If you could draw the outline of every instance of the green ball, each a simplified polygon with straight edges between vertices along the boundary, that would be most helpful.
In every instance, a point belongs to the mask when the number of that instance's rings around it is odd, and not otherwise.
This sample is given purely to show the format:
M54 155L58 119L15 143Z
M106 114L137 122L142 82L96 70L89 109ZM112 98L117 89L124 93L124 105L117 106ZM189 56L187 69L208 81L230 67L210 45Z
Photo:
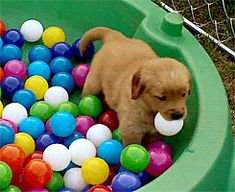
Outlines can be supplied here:
M33 105L30 109L30 116L38 117L40 119L44 122L45 122L54 114L54 110L53 109L47 102L43 101L39 101L33 104Z
M2 95L2 90L0 86L0 99Z
M120 142L120 143L124 142L122 140L122 138L119 132L119 129L115 129L112 134L112 138Z
M59 189L64 187L64 182L63 178L59 172L53 172L52 177L50 181L46 187L49 191L58 191Z
M80 114L80 113L79 109L77 105L73 103L68 101L68 102L61 103L57 108L57 111L65 111L70 113L75 117L79 116Z
M12 177L12 172L9 166L5 163L1 161L0 162L0 190L5 188L8 187L11 181Z
M79 104L79 109L83 115L88 115L94 118L95 119L99 117L99 116L102 112L102 104L99 98L93 95L87 95L89 96L84 96L81 100Z
M132 172L137 173L138 173L144 170L148 166L150 159L149 153L148 152L143 146L135 144L133 144L128 146L123 150L123 151L121 155L121 164L123 167L125 169Z
M10 186L4 189L3 188L3 192L21 192L21 191L17 186L11 185Z

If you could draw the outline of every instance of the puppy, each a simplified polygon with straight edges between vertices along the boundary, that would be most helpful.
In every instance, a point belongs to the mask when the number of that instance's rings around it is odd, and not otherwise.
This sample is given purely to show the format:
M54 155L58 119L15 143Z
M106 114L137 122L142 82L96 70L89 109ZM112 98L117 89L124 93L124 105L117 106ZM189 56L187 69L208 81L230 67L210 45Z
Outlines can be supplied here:
M153 124L153 120L156 113L160 112L163 117L168 120L175 120L185 118L187 112L186 103L186 99L190 92L191 84L191 76L189 70L182 64L175 59L167 58L159 58L151 48L144 42L140 40L128 38L119 32L103 27L96 27L85 33L80 42L80 51L82 55L91 41L99 40L103 40L103 45L93 58L90 70L84 85L82 96L89 95L98 95L103 93L106 101L110 108L117 112L119 123L119 132L122 137L124 147L133 144L147 144L159 138L160 134L156 130Z

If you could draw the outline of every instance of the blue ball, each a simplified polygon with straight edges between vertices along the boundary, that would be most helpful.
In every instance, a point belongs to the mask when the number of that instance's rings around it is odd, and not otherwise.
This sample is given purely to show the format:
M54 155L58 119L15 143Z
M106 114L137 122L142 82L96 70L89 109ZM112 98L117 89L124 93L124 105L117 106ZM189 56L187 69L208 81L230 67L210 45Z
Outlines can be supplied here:
M47 63L49 63L51 59L51 53L49 49L45 46L41 45L37 45L33 47L30 51L28 57L30 62L36 61L39 60L43 61Z
M2 93L3 97L8 98L12 98L16 91L17 91L23 88L23 82L19 77L15 76L8 76L4 78L1 85Z
M74 80L71 74L65 72L61 72L56 74L55 74L51 81L51 86L60 86L64 88L69 93L71 93L73 91L74 87Z
M16 91L12 99L12 103L13 102L19 103L22 104L28 111L32 105L37 101L35 94L30 90L26 89L21 89L17 91Z
M94 187L92 185L88 185L84 187L81 191L82 192L88 192L90 188Z
M0 48L2 48L3 44L2 38L0 36Z
M91 59L95 52L94 44L92 43L89 44L86 49L85 53L81 57L79 45L80 41L80 38L76 40L72 45L73 55L80 61L85 61Z
M69 169L74 168L78 166L71 161L69 165L62 171L60 172L63 176Z
M45 127L43 122L38 118L36 117L28 117L24 119L20 122L20 123L18 128L19 132L24 132L30 135L35 139L36 139L45 131Z
M58 192L77 192L75 190L65 187L60 189L59 188Z
M19 48L16 46L12 44L8 44L8 45L3 46L1 52L1 60L3 64L7 63L10 60L16 59L17 60L21 60L22 58L22 54Z
M85 138L85 136L79 132L75 132L73 133L69 136L65 138L64 137L63 144L64 145L68 148L72 142L78 139Z
M37 139L36 142L36 146L38 151L43 151L50 145L60 143L59 138L53 134L51 133L44 133L46 132L42 133Z
M123 147L121 143L113 139L109 139L109 140L103 142L99 145L98 150L98 157L102 158L103 159L110 165L118 165L120 162L120 157L123 150Z
M52 133L59 137L67 137L73 133L76 127L76 123L75 119L73 115L67 112L63 111L62 111L54 114L51 118L50 122L50 126Z
M42 76L44 78L48 81L50 79L51 73L50 66L49 68L48 64L43 61L35 61L31 63L28 67L28 77L30 77L36 75Z
M22 34L21 34L19 30L15 29L11 29L7 30L4 34L2 38L3 42L4 45L11 44L13 44L20 48L22 47L24 43L24 39Z
M112 183L112 190L115 192L123 191L127 192L131 192L141 187L141 183L139 177L133 173L129 172L123 172L118 174L113 178Z
M66 72L71 74L73 67L71 61L64 57L57 57L53 59L50 63L50 67L53 74L55 74L61 72Z
M4 124L0 124L0 148L7 144L11 144L14 143L15 138L15 134L12 128Z
M59 57L61 56L64 57L68 58L69 60L71 59L73 55L72 48L68 43L64 42L59 42L55 44L54 44L52 48L51 47L51 52L52 58Z

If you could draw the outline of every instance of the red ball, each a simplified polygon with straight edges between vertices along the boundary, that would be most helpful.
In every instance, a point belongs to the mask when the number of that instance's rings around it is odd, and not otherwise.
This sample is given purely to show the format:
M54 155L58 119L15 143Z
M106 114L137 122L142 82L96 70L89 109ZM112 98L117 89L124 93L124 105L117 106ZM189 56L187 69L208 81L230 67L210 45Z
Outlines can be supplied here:
M52 170L51 168L44 160L40 159L32 159L26 166L24 172L24 177L27 182L28 183L33 187L42 187L47 185L50 181L52 177Z
M24 165L26 166L32 159L43 159L43 152L41 151L35 151L33 152L29 155L26 157Z
M3 69L0 67L0 83L1 83L5 76Z
M0 37L2 37L7 30L6 26L2 20L0 18Z
M103 124L109 127L112 132L116 129L117 129L119 124L117 116L117 113L115 111L109 110L110 111L106 111L101 114L98 120L98 123Z
M24 169L22 169L18 172L13 172L13 176L11 181L11 185L17 186L17 187L21 189L21 191L28 191L29 187L30 188L32 187L27 183L23 177Z
M102 185L97 185L93 187L88 190L88 192L112 192L112 191L109 187Z
M25 154L23 150L18 145L14 144L8 144L4 146L3 146L0 152L0 161L2 161L8 164L13 172L19 172L23 167L24 162L25 158Z
M113 167L110 166L109 169L109 173L108 177L104 183L102 184L107 186L110 185L111 185L112 181L116 174L116 173Z

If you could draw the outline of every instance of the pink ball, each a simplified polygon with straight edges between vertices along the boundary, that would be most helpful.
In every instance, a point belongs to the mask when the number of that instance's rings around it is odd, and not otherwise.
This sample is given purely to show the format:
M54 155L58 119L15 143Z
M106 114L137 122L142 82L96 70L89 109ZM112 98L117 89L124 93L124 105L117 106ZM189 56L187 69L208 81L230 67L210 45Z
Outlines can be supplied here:
M95 125L95 121L89 116L81 116L83 115L79 116L76 119L76 129L75 131L82 133L83 135L87 135L86 134L88 130L91 126Z
M5 65L3 71L4 69L5 76L9 76L13 75L17 76L21 79L24 80L26 78L27 74L27 68L25 64L21 61L17 60L12 60L8 61Z
M156 141L150 144L147 148L148 152L149 151L154 148L159 149L161 149L165 151L171 156L171 149L169 145L164 142L160 140L159 140L157 141Z
M73 77L76 85L80 88L83 88L85 81L90 69L90 65L86 64L80 64L78 65L73 69L72 74Z
M0 124L4 124L7 125L13 129L16 134L18 132L18 128L16 124L13 122L9 120L5 119L0 119Z
M47 134L48 133L52 133L51 129L50 128L50 119L48 119L45 126Z
M145 171L152 176L156 176L155 177L159 176L165 172L172 164L172 160L169 154L165 151L161 149L158 149L154 148L148 151L150 155L150 160L149 164L146 169Z
M47 189L43 188L32 188L28 190L26 191L28 192L49 192Z

